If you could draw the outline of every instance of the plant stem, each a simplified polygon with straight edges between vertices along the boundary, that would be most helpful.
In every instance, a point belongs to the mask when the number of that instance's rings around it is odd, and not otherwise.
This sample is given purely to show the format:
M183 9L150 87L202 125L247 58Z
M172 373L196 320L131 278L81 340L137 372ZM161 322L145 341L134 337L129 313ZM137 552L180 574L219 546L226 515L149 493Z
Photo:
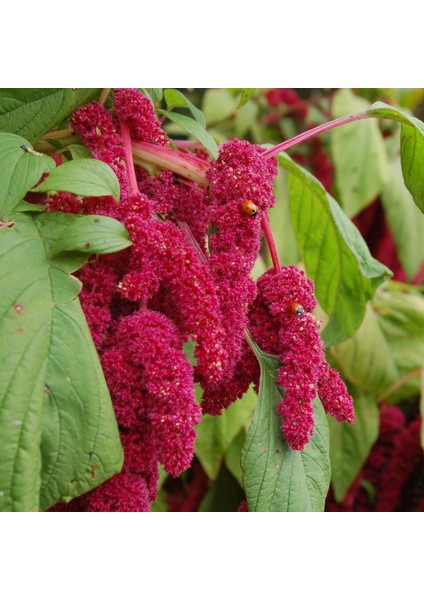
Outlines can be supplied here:
M186 153L143 142L134 142L132 145L132 150L134 162L142 166L149 165L153 165L164 169L168 169L206 187L208 186L208 182L206 178L206 173L209 167L208 162Z
M280 273L281 269L277 251L272 233L269 222L268 214L265 211L261 213L261 223L262 227L268 246L273 264L274 269L276 273Z
M99 103L103 105L104 105L110 93L112 88L106 88L102 90L102 91L99 98Z
M131 137L129 128L127 124L121 120L118 122L120 123L121 135L124 151L131 194L138 195L139 191L136 177L132 152Z
M424 367L420 367L408 373L401 378L384 391L384 393L377 399L377 403L381 403L382 401L386 400L396 392L400 388L405 384L412 379L417 377L424 372Z
M279 153L299 143L303 142L320 134L342 125L362 119L374 117L375 116L367 113L359 113L354 115L350 115L325 123L300 134L273 147L268 149L264 152L263 157L268 159L274 157Z

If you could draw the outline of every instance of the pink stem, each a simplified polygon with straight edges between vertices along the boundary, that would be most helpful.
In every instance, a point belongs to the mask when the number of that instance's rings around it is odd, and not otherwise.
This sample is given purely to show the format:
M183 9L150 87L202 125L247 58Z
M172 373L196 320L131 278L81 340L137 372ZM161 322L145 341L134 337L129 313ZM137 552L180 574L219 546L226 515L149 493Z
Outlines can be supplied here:
M128 125L124 121L120 120L120 124L121 134L124 150L131 193L135 195L139 193L132 153L132 147L130 131Z
M152 165L165 169L168 169L193 181L207 187L208 183L206 177L206 173L209 168L209 163L185 152L181 152L153 144L142 142L134 142L132 146L132 151L135 162L142 165L146 163Z
M272 233L269 222L268 214L265 211L261 213L261 223L262 227L269 249L273 264L274 269L276 273L280 273L281 269L277 251Z
M325 123L300 134L273 147L266 150L263 154L264 158L269 159L275 156L279 153L299 143L300 143L327 131L342 125L362 119L374 117L375 116L367 113L358 113L360 114L350 115Z

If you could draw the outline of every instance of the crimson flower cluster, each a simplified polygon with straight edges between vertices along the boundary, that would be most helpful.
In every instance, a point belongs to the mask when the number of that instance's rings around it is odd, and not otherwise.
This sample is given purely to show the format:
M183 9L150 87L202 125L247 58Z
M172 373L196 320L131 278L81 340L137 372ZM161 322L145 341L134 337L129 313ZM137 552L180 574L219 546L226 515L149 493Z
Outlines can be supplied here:
M330 497L327 502L327 510L334 512L363 512L424 511L424 470L420 440L421 418L417 415L409 419L399 407L391 405L382 405L380 409L380 428L378 440L373 447L364 466L351 486L342 503L337 503Z
M304 448L314 431L312 402L318 393L327 411L338 419L353 421L352 401L339 375L328 366L313 311L316 304L312 282L295 266L268 271L255 283L250 274L259 254L265 213L274 203L273 184L277 171L276 159L265 159L262 147L238 139L222 144L216 162L197 157L198 151L173 151L149 99L136 89L119 89L114 92L112 111L95 101L76 110L69 124L94 157L111 166L120 181L121 195L119 204L109 197L81 199L67 193L53 195L47 202L47 209L106 215L119 219L128 230L133 246L117 254L92 258L77 274L84 284L80 298L108 382L124 448L123 472L74 502L75 510L98 511L147 511L156 497L159 463L174 477L189 467L194 453L195 428L203 412L218 414L243 394L251 382L258 383L259 367L245 339L247 326L263 350L277 354L281 362L277 383L286 391L278 409L287 443L296 451ZM187 169L196 164L196 178L181 176L181 169L164 169L154 173L132 163L132 144L146 144L153 154L178 157L179 167L187 155ZM194 342L194 367L187 359L183 344ZM195 381L204 388L201 408L194 398Z

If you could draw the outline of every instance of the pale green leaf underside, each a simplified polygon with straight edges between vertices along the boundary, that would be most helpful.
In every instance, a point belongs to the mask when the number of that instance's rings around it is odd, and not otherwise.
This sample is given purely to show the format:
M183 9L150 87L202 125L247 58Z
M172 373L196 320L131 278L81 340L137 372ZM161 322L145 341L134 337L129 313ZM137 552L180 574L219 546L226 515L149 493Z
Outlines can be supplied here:
M101 161L95 159L83 158L69 161L55 168L44 181L33 190L37 192L69 192L81 196L93 197L106 196L112 196L119 201L120 189L119 182L114 172L108 165Z
M178 125L185 131L198 140L211 155L215 160L218 156L218 147L215 141L202 125L190 117L176 113L163 110L158 111L170 120Z
M335 419L329 416L330 432L330 453L332 476L332 485L336 501L341 502L361 469L378 437L379 425L379 412L375 400L362 391L350 389L355 401L355 424L337 423Z
M55 165L55 161L46 155L37 153L33 153L32 149L27 140L22 137L9 133L0 133L0 220L6 221L29 189L38 182L42 175L54 169Z
M51 248L52 256L62 252L77 251L89 254L110 254L128 247L133 243L129 239L128 233L123 224L116 220L108 217L97 215L75 215L71 224L65 229L60 234Z

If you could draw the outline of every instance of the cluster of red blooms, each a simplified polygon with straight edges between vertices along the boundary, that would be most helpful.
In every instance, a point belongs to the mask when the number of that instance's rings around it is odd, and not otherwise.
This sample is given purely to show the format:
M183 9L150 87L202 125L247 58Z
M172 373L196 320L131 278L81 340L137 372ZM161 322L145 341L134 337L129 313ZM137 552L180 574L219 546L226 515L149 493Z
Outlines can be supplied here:
M48 210L104 214L120 220L127 227L133 246L115 255L95 257L78 274L84 286L80 297L109 386L121 434L125 458L122 472L72 504L76 511L146 511L156 496L159 463L174 477L189 467L192 459L196 424L200 422L201 410L194 397L194 381L203 387L202 411L217 414L243 394L252 381L258 381L258 365L244 338L247 325L263 350L277 354L282 362L278 382L285 390L285 399L278 408L284 434L292 449L303 449L313 433L312 401L319 393L327 411L338 419L353 420L352 400L338 374L327 366L313 311L315 304L313 285L296 266L268 272L256 283L249 276L260 249L262 218L273 204L273 181L277 172L275 159L264 159L262 147L236 139L221 145L218 160L211 162L196 157L196 167L203 169L205 186L166 169L154 175L132 163L131 143L145 144L184 160L184 153L169 150L169 141L156 116L151 101L136 89L117 89L114 93L112 112L96 101L76 110L69 123L95 158L106 162L116 173L122 190L119 204L109 197L79 199L63 192L48 199ZM193 369L182 348L188 340L195 342L196 365Z
M418 416L408 422L403 412L397 406L385 405L380 408L380 428L379 437L372 449L364 466L352 485L342 503L337 503L330 494L325 510L336 512L365 512L424 511L424 472L420 439L421 420Z

